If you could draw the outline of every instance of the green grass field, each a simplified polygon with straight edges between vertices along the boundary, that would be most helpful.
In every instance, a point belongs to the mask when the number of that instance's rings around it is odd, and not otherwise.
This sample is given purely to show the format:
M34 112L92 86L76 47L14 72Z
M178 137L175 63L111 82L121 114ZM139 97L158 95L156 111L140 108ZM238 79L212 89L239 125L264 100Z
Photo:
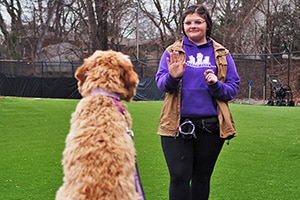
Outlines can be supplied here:
M236 122L238 137L233 139L229 145L225 145L219 157L211 182L211 200L293 200L300 199L300 116L300 107L272 107L257 105L251 105L229 104ZM62 170L61 161L65 138L68 132L70 116L79 100L36 99L26 98L0 98L0 153L1 157L0 172L0 200L53 200L57 189L62 183ZM135 144L137 151L137 158L141 177L147 200L168 200L168 187L169 177L160 145L160 137L156 134L159 115L162 103L158 102L132 102L128 104L133 120L133 129L135 133Z

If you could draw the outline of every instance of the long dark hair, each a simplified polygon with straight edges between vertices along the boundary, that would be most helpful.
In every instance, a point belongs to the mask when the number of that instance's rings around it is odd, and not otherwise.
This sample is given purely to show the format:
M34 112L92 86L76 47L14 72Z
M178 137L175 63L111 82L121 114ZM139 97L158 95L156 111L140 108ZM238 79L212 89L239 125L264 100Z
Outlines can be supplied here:
M193 6L189 6L184 12L182 18L182 30L185 36L187 36L184 30L184 21L187 15L193 14L195 13L199 14L202 18L204 18L207 24L206 37L211 37L212 25L212 20L210 14L208 10L205 6L201 5L191 5Z

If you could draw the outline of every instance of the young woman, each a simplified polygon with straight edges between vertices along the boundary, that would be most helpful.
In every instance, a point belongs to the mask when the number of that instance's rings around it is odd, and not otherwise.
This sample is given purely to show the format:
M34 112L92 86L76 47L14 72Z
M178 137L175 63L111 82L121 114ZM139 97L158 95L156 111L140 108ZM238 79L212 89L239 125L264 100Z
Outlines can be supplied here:
M216 161L221 150L225 139L231 139L235 134L234 124L228 107L227 102L235 97L238 91L240 79L236 70L235 64L228 50L211 38L212 20L208 11L203 5L195 5L187 8L182 17L182 23L184 36L166 49L161 58L158 70L156 76L156 82L159 89L166 92L166 94L161 113L158 134L161 135L161 141L162 147L170 175L169 200L207 200L209 196L210 180Z

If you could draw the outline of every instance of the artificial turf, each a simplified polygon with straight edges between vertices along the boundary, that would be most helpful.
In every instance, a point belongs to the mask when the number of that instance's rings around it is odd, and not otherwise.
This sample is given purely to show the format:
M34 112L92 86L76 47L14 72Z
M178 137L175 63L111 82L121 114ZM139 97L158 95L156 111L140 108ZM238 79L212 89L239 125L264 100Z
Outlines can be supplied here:
M224 145L211 180L211 191L210 200L285 200L300 199L300 128L299 124L300 118L300 107L288 107L230 104L231 109L235 120L238 136L231 141L229 145ZM69 123L70 117L76 106L78 100L21 98L0 97L0 153L1 157L0 172L0 199L7 200L41 200L53 200L57 190L62 182L62 171L61 160L64 147L64 141L69 129ZM132 116L135 146L137 150L137 159L143 186L147 200L167 200L169 178L167 169L161 149L159 136L156 134L162 101L142 102L128 102L129 110Z

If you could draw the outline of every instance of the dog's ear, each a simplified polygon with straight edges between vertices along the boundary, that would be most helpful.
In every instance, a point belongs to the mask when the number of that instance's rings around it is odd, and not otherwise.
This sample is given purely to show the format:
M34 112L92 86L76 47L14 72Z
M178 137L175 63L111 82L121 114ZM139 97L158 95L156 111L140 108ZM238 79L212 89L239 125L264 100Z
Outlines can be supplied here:
M76 72L75 73L75 77L78 81L77 86L78 86L78 90L81 95L83 95L83 91L82 90L83 84L85 81L87 77L87 68L88 68L85 62L84 64L77 68Z
M86 78L87 66L88 65L84 64L79 67L77 69L75 73L75 78L79 81L83 82Z
M123 98L127 101L130 101L134 96L136 93L136 89L138 82L139 81L138 76L134 70L133 69L132 64L130 61L122 66L124 70L123 73L122 78L124 82L125 86L126 90L127 88L128 94Z

